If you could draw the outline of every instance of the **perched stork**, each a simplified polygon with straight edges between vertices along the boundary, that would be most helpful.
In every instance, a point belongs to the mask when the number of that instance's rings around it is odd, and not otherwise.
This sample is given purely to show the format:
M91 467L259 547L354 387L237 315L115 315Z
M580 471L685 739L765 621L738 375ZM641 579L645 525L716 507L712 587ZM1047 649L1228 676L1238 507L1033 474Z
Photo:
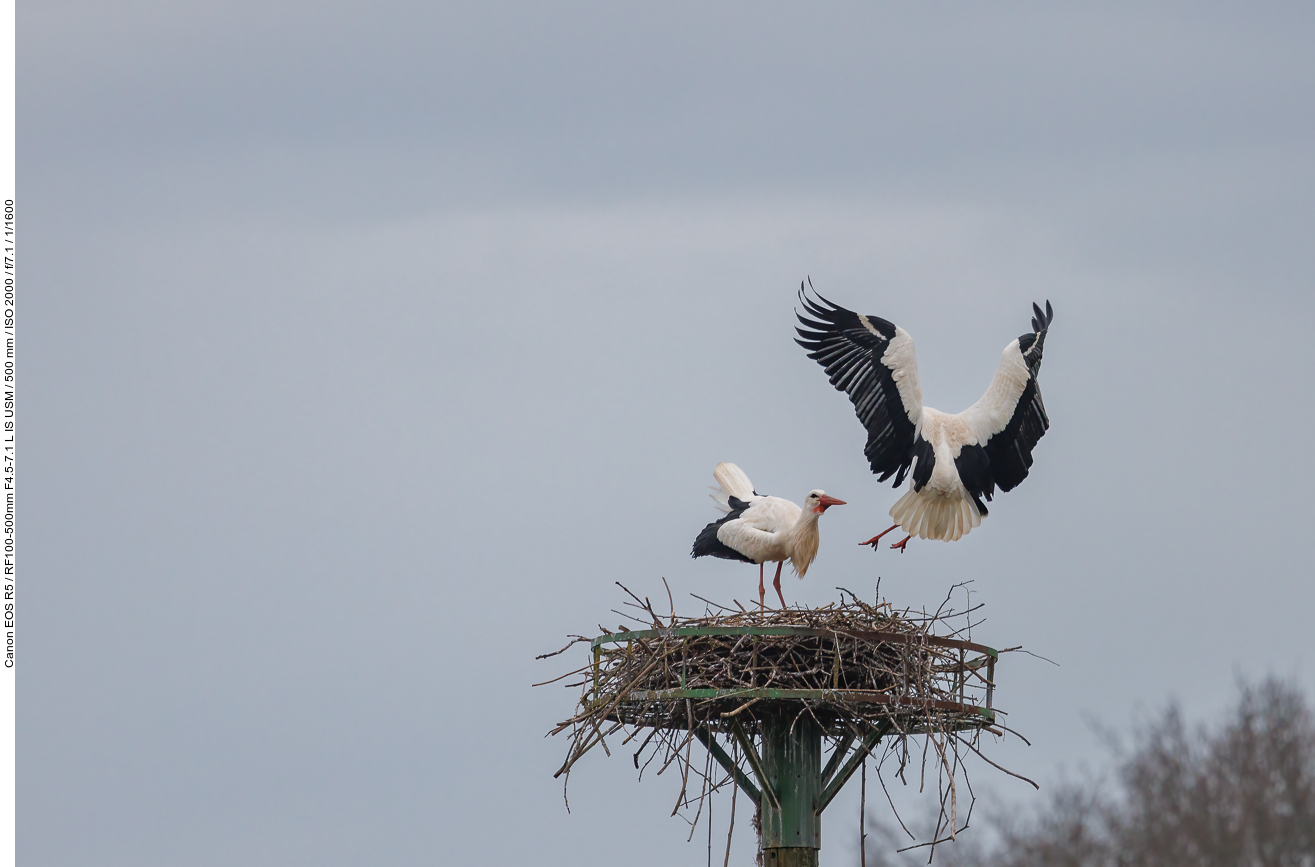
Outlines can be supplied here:
M720 487L713 489L712 497L727 516L706 526L695 539L691 557L710 556L759 564L760 568L760 609L765 605L764 564L769 561L778 561L774 583L782 608L786 607L780 582L783 563L788 558L800 579L805 575L818 550L819 542L818 520L829 506L846 504L818 490L811 491L805 499L803 509L788 500L757 494L745 473L733 463L718 463L713 475Z
M1049 425L1037 380L1045 338L1054 313L1048 300L1044 312L1033 303L1032 331L1007 344L987 392L970 407L954 416L923 405L912 337L887 319L854 313L821 297L809 298L801 283L800 300L811 319L799 313L798 343L824 368L835 388L848 394L869 434L864 452L880 482L894 475L897 488L908 474L911 488L889 510L895 525L862 544L877 547L880 538L898 527L909 535L891 547L903 550L912 537L953 541L965 535L989 513L984 501L991 501L996 487L1008 492L1025 479L1033 462L1031 452Z

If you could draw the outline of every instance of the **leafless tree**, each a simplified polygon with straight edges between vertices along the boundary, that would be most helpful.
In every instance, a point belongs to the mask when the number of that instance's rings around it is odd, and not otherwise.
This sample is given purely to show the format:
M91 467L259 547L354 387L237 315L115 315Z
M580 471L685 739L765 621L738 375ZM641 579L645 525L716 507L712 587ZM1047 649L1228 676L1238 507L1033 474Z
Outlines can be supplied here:
M1092 780L1057 787L1029 819L1015 822L998 812L984 835L961 834L961 842L936 847L935 862L945 867L974 864L1004 867L1315 867L1315 724L1303 694L1293 686L1271 678L1257 685L1242 684L1238 700L1219 725L1190 727L1175 704L1133 732L1130 747L1116 751L1112 785ZM875 822L879 839L885 823ZM889 857L875 863L898 863Z

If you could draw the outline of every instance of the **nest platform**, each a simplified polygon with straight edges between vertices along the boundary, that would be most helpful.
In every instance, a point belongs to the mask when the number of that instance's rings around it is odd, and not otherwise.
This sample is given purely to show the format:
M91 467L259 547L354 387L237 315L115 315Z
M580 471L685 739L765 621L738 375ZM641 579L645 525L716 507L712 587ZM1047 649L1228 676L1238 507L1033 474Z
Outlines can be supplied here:
M896 612L887 604L869 605L851 595L847 601L819 609L725 610L696 619L657 615L646 600L638 600L653 627L607 631L589 640L591 658L576 685L581 691L576 713L551 733L571 732L571 748L558 776L566 774L585 753L600 744L611 754L606 739L627 728L622 745L647 732L634 759L663 760L659 772L676 762L688 787L691 768L689 744L697 739L727 775L720 782L705 774L705 792L730 782L751 797L760 807L763 852L769 865L815 864L820 841L820 814L883 739L902 741L920 734L950 772L950 828L954 828L953 788L961 743L976 750L974 733L997 725L993 700L998 650L965 639L947 625L950 616L967 620L963 612L952 615ZM822 766L823 745L830 745L830 759Z

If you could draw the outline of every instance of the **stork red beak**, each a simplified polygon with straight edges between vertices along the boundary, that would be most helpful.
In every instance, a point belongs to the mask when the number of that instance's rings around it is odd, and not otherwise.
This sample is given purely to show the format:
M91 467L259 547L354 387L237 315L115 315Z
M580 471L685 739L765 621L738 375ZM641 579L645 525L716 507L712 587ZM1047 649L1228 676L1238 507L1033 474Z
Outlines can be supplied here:
M824 512L828 507L836 505L846 505L845 501L825 495L819 496L819 504L816 510L820 513Z

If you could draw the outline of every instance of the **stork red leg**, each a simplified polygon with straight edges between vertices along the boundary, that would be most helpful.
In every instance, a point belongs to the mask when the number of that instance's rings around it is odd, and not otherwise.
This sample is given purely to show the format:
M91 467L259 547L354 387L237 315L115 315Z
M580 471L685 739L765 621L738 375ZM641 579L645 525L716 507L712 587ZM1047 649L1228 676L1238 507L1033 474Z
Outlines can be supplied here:
M784 561L778 561L778 565L775 576L773 585L777 593L781 603L782 611L787 607L781 591L781 586L780 582L782 569Z
M896 524L865 542L858 543L862 545L871 545L875 552L877 549L877 544L881 538L899 527L900 525Z
M765 563L760 563L760 580L759 584L760 604L760 610L765 610L764 567Z
M899 549L903 554L905 550L907 543L911 540L911 535L905 537L902 541L891 546L892 549Z

